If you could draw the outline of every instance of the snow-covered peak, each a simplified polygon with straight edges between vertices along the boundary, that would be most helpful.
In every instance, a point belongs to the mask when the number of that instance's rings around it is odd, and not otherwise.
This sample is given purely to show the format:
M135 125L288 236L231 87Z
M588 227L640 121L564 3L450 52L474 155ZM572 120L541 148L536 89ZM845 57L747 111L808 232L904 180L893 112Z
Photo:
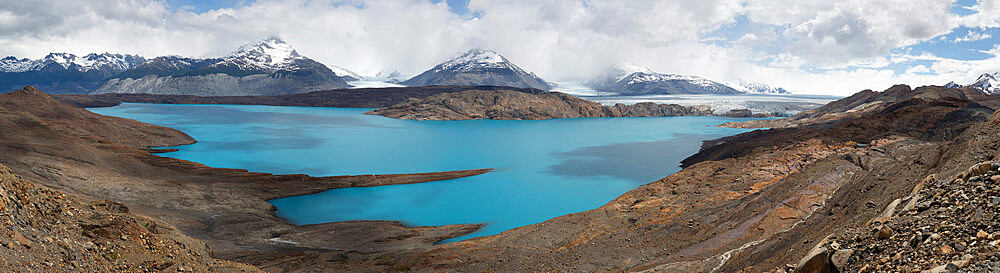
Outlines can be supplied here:
M387 67L386 67L382 69L375 75L376 78L389 79L396 79L401 78L401 73L397 70L393 68Z
M253 69L276 70L290 67L296 60L305 58L300 55L289 45L282 40L276 37L270 37L265 39L247 43L241 46L224 59L220 64L236 65L241 68L248 69Z
M772 86L767 84L755 82L750 82L742 80L739 80L733 83L727 83L727 85L733 88L742 93L753 94L789 94L790 92L784 88Z
M496 52L479 48L474 48L462 53L439 65L437 71L470 72L486 69L509 69L519 73L529 74L522 69L511 63L505 58Z
M1000 78L1000 72L996 72L991 74L987 73L982 74L977 80L969 85L970 86L975 88L986 94L1000 94L1000 81L996 78Z

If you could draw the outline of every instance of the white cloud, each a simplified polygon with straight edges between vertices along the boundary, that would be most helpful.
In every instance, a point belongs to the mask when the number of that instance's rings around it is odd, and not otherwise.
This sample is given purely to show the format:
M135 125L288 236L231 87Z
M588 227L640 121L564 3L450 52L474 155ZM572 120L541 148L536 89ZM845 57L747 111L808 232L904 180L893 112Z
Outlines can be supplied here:
M371 75L388 65L412 76L469 47L482 47L496 50L516 63L549 80L582 80L615 62L634 62L661 72L698 75L722 81L745 79L773 83L800 92L847 94L866 88L876 89L898 83L932 83L958 72L943 58L928 68L940 76L896 73L882 67L900 60L921 56L891 56L890 50L941 36L958 25L976 21L997 21L989 18L957 18L949 13L951 0L877 1L726 0L632 1L587 1L471 0L468 9L479 17L453 15L444 1L436 4L423 0L260 0L249 4L197 13L185 8L172 9L155 0L28 1L0 0L0 55L38 58L49 52L87 53L108 51L153 56L171 54L200 57L225 54L243 42L277 34L303 54L324 63ZM727 46L710 37L714 31L734 24L740 15L762 26ZM981 10L1000 0L982 0Z
M957 38L953 41L955 43L975 41L985 40L991 38L991 34L984 32L979 32L970 30L966 36Z

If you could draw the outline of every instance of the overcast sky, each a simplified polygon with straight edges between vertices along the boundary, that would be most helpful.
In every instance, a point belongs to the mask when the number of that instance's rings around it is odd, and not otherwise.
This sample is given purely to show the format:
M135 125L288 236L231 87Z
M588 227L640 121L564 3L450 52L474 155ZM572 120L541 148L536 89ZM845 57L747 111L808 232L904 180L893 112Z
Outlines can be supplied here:
M1000 0L902 0L898 1L830 0L743 0L635 1L439 0L340 1L320 0L165 0L98 0L76 1L52 0L0 0L0 55L39 58L50 52L88 53L95 52L130 53L150 57L164 55L207 57L223 55L246 41L277 35L309 58L369 75L385 67L395 68L405 75L415 75L462 51L475 47L495 50L522 67L550 81L581 81L617 62L632 62L663 73L690 74L720 81L744 80L768 83L802 93L847 95L863 89L881 90L899 82L914 86L952 82L967 83L983 73L1000 71Z

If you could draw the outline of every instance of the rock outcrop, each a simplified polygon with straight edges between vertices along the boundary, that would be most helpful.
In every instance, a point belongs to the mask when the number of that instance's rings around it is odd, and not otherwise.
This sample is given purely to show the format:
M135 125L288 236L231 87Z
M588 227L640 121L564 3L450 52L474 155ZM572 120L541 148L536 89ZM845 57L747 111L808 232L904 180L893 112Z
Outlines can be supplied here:
M523 120L534 120L564 118L595 117L647 117L712 115L712 111L706 106L687 106L647 103L640 103L632 105L617 104L613 106L605 106L570 95L556 92L541 93L537 92L528 93L509 90L471 90L461 92L435 95L422 99L412 99L393 106L380 108L366 113L401 119L428 120L506 119Z

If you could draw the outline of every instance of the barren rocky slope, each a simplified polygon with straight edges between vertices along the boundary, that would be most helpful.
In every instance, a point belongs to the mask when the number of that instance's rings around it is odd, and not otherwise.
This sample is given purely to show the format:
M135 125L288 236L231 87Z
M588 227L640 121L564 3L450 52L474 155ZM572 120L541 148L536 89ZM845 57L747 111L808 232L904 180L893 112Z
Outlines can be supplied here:
M570 95L556 92L533 94L508 90L470 90L454 93L439 94L420 99L413 99L391 106L377 109L367 113L400 119L433 120L501 119L528 120L587 117L646 117L712 115L712 111L706 106L687 106L646 103L640 103L632 105L617 104L613 106L605 106Z

